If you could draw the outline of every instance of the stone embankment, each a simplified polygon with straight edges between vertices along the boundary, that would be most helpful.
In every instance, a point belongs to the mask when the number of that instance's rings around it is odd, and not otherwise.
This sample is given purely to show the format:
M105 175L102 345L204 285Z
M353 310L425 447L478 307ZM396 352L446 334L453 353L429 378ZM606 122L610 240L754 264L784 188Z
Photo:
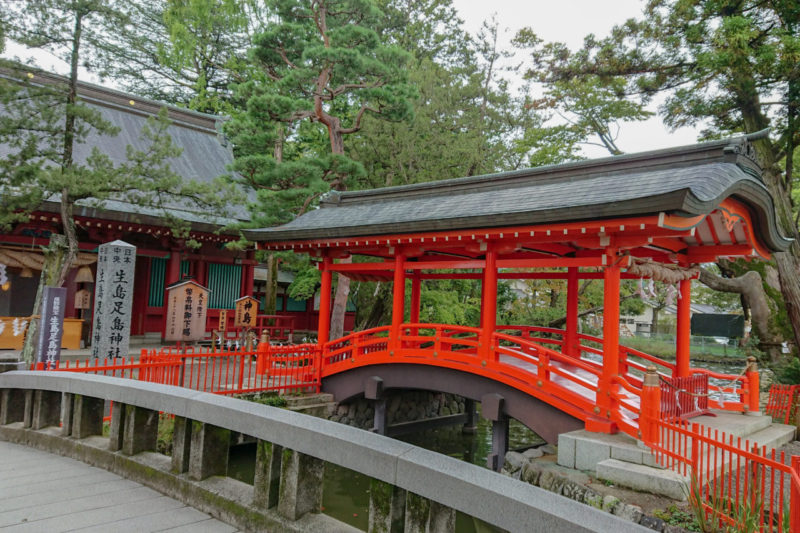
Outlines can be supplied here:
M616 492L610 487L596 487L603 484L601 480L594 480L588 475L580 471L566 468L555 464L556 447L545 445L520 452L511 451L506 454L504 466L502 470L503 474L622 518L662 533L683 533L687 531L681 527L667 524L661 519L646 513L641 506L626 502L611 492ZM675 502L664 500L664 508Z
M422 391L405 391L396 393L387 393L387 426L412 422L465 413L465 402L463 398L451 394ZM326 417L330 420L355 427L368 430L373 427L374 419L374 401L362 398L338 404L333 412Z

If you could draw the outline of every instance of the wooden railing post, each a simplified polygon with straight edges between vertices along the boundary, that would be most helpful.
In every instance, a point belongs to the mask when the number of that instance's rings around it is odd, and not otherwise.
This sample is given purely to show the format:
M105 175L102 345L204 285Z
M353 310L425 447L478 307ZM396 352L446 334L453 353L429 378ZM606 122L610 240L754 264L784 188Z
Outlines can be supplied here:
M659 426L658 422L661 415L661 391L657 369L653 366L649 366L644 377L643 382L641 401L640 431L642 441L651 446L659 444Z
M257 355L256 374L261 375L266 374L269 354L269 336L266 332L262 332L257 349Z
M747 358L748 363L746 373L748 384L747 414L754 416L760 415L760 383L758 369L757 360L753 355Z
M794 479L790 478L791 489L790 494L790 529L788 530L795 532L800 531L800 487ZM791 468L800 479L800 455L791 456Z

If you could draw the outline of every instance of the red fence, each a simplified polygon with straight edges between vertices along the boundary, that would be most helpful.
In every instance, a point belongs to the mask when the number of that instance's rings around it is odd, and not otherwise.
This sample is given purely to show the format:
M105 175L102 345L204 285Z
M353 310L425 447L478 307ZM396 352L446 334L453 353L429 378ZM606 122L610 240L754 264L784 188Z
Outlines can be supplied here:
M318 350L316 345L272 346L262 342L260 350L214 351L210 349L189 347L180 349L143 350L138 361L132 358L99 360L91 359L81 362L60 364L51 370L78 372L125 378L185 387L190 389L224 395L272 391L284 394L296 392L318 392L320 382L319 377Z
M785 424L795 424L797 421L798 409L800 401L800 385L781 385L773 384L770 389L768 402L766 408L766 413L772 416L775 420Z
M687 495L695 508L702 509L700 518L708 525L705 530L723 530L773 532L800 532L800 456L790 457L783 452L778 453L724 433L680 420L671 421L657 420L659 437L657 443L648 443L661 464L687 477Z
M697 416L709 412L708 405L708 374L696 374L688 377L661 378L661 417L669 420L679 417L688 417Z

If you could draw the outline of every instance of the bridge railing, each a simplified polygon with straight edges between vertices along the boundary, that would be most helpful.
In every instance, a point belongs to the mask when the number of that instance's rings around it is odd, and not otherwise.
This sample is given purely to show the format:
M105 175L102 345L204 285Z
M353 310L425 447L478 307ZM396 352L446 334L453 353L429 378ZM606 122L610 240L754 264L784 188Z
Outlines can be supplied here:
M454 532L456 510L508 531L649 531L612 514L579 504L540 488L447 456L341 424L286 410L188 389L100 376L60 372L11 372L0 375L0 439L34 446L85 461L150 486L246 531L340 531L348 527L321 513L325 463L330 463L370 477L370 531L400 530L445 533ZM228 458L233 436L240 434L256 442L252 458L256 470L252 486L228 477ZM156 452L160 412L175 415L171 455L165 456ZM102 415L104 403L113 401L116 406L107 437L103 437Z
M155 350L143 349L138 360L131 358L101 359L58 363L51 370L118 377L168 385L176 385L194 390L223 395L229 395L260 392L277 392L285 394L304 391L318 391L320 383L319 352L316 344L277 346L261 343L260 349L219 351L212 348L196 347L172 347Z

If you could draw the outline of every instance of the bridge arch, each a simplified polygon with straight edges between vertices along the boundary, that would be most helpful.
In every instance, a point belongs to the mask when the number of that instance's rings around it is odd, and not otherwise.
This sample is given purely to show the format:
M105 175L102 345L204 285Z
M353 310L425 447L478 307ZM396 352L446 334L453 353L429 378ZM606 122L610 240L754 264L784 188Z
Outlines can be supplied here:
M371 378L378 377L382 380L384 390L393 389L413 389L449 393L480 402L488 395L497 394L503 398L501 413L515 419L539 435L549 443L557 443L558 434L584 428L584 422L539 399L508 385L474 373L424 364L400 363L397 364L378 364L358 367L324 377L321 386L323 392L331 393L337 401L345 401L364 394Z

